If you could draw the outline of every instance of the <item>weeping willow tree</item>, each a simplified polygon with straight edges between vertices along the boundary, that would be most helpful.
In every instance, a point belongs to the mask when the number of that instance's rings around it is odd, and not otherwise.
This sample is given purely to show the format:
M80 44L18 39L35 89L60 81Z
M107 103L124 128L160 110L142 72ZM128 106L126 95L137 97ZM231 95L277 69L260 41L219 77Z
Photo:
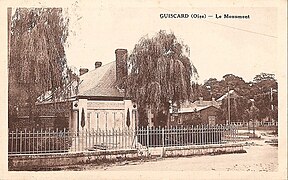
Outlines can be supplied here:
M147 125L147 108L151 109L152 112L156 120L155 125L165 126L167 119L162 117L160 113L168 115L169 101L171 101L178 104L184 100L187 100L191 96L192 90L191 86L193 77L197 78L198 76L197 70L188 57L190 53L188 45L184 45L182 41L179 41L173 33L167 33L161 30L153 38L142 37L135 46L128 60L128 66L129 72L126 84L126 89L127 95L133 98L133 100L137 102L140 119L140 125ZM155 115L162 118L155 117Z
M8 64L9 74L9 90L8 94L9 108L9 114L15 112L15 107L28 105L29 109L29 115L33 120L36 99L42 94L48 91L54 91L58 88L63 88L65 85L65 81L66 59L64 47L68 33L68 19L62 14L64 14L61 8L17 8L9 23L10 27L9 33L10 39L9 45L10 53Z

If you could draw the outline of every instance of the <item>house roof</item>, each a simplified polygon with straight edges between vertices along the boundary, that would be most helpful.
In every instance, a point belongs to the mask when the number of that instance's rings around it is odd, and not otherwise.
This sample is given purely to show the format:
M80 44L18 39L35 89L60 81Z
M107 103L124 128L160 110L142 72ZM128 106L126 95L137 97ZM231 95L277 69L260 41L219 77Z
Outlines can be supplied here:
M203 107L207 106L212 105L213 101L207 101L201 100L203 101L197 100L193 102L193 104L199 107Z
M226 93L216 100L217 101L221 101L227 97L228 96L228 92ZM234 97L235 95L235 97L239 96L236 92L235 90L230 90L229 93L231 95Z
M187 108L182 108L177 112L180 113L189 113L198 112L211 107L218 109L220 109L215 106L211 105L206 105L206 106Z
M193 109L201 107L214 106L217 108L220 108L220 106L219 102L215 101L216 100L208 101L201 100L197 100L192 103L188 101L185 102L181 104L181 108L193 108Z
M79 90L77 95L80 96L88 96L109 97L124 97L124 92L120 92L122 91L116 87L116 61L112 62L92 70L80 76L80 81Z

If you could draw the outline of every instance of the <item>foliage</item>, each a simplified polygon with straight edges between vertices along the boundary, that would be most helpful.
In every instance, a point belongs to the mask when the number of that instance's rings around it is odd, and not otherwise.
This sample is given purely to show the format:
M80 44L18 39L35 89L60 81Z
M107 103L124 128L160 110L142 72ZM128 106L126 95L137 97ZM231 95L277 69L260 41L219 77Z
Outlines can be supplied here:
M254 77L253 81L256 83L258 83L262 81L271 80L272 81L276 81L275 76L274 74L267 73L263 73L263 72L259 74Z
M209 100L213 97L217 99L227 92L229 87L230 90L234 90L240 96L235 99L231 98L230 106L231 114L231 120L236 121L249 121L249 115L248 111L251 106L251 101L249 104L249 99L255 99L255 105L259 110L259 119L263 119L267 117L271 117L276 120L278 112L278 98L277 94L278 88L278 84L274 74L264 73L260 73L254 77L253 82L246 82L240 77L233 74L228 74L224 75L222 80L219 81L215 78L211 78L206 81L203 85L199 85L197 90L196 90L198 97L202 96L204 100ZM219 116L224 119L228 119L228 110L227 98L223 100L221 107L222 112ZM273 110L271 109L273 104Z
M183 125L185 126L198 125L202 124L202 122L201 117L199 112L197 112L196 108L193 113L191 115L190 114L188 118L186 117L183 121Z
M230 115L231 121L236 122L234 121L238 122L247 121L247 113L246 111L249 107L249 101L247 98L243 97L240 96L240 97L230 99ZM220 116L221 119L228 119L228 100L227 98L223 100L221 105L222 113Z
M64 47L68 33L68 19L64 17L63 13L61 8L17 8L11 22L11 30L9 33L11 34L10 49L10 57L8 66L9 70L9 113L15 112L15 107L23 106L27 104L30 106L30 111L29 116L33 116L33 110L35 107L36 98L48 91L53 91L58 88L65 88L65 83L64 79L67 74L65 73L67 69L66 64L66 59Z
M189 54L189 50L188 46L184 45L182 41L179 41L173 33L168 34L164 31L161 31L151 38L142 37L138 43L135 46L129 58L128 63L130 72L127 78L126 85L127 94L137 102L138 106L138 110L145 109L148 107L152 109L152 113L156 114L164 107L168 113L168 107L167 102L171 100L178 103L189 98L192 92L191 87L192 77L197 78L198 74L196 69L187 56ZM140 119L147 119L142 116L146 113L142 113Z

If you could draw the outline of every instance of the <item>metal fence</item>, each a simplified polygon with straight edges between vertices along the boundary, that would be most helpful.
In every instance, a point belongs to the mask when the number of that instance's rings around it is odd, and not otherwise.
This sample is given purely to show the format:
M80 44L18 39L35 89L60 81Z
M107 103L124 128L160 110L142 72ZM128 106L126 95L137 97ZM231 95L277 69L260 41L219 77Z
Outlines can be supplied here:
M237 139L237 130L236 126L230 125L229 126L219 125L213 126L203 125L201 126L177 127L162 128L158 127L148 128L150 127L143 127L136 130L132 129L126 129L122 130L118 129L108 130L100 130L100 129L88 131L72 132L64 130L60 131L43 130L37 131L34 130L30 131L13 131L9 132L8 154L28 154L51 153L66 153L71 152L92 151L118 149L128 149L156 147L184 146L191 145L218 144L230 141L235 142Z
M64 130L62 131L57 131L45 130L35 131L34 129L31 131L15 131L9 132L8 151L9 154L28 154L51 153L57 153L74 152L89 151L113 149L120 149L131 148L135 147L135 132L132 130L119 130L97 130L74 132Z
M137 136L138 141L142 146L151 147L165 147L178 146L197 145L214 144L218 144L225 143L229 141L234 142L237 140L237 135L238 131L236 126L231 125L227 126L221 125L212 126L204 125L199 126L186 126L166 128L159 128L161 127L155 128L156 127L148 128L144 128L138 129Z
M254 124L255 127L267 127L278 126L278 122L271 122L271 121L269 122L255 121ZM248 127L248 122L231 122L231 126L232 125L240 127ZM253 126L253 122L251 120L249 126Z

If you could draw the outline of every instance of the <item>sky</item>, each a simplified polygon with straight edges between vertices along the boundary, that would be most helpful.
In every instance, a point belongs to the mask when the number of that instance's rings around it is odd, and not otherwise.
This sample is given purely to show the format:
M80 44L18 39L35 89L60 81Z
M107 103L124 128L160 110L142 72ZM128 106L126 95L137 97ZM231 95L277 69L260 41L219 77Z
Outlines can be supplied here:
M272 73L276 74L277 79L277 50L277 8L253 8L249 7L227 8L218 8L212 7L200 8L196 8L190 3L183 4L183 6L176 7L164 5L160 3L151 5L127 4L124 3L115 5L111 2L95 1L94 4L80 1L76 1L68 6L68 14L70 18L70 34L66 48L67 61L69 66L93 69L95 61L102 61L104 65L115 60L115 49L120 48L124 48L131 52L133 48L140 38L146 35L151 37L161 30L174 33L177 38L181 40L190 47L190 59L197 69L199 74L199 84L210 78L216 78L220 81L224 75L231 73L241 77L246 81L252 81L256 74L263 72ZM181 13L215 15L229 14L234 15L249 15L251 19L218 19L214 18L204 19L161 19L159 15L167 13Z

